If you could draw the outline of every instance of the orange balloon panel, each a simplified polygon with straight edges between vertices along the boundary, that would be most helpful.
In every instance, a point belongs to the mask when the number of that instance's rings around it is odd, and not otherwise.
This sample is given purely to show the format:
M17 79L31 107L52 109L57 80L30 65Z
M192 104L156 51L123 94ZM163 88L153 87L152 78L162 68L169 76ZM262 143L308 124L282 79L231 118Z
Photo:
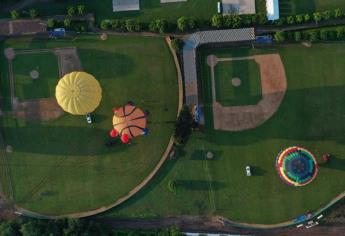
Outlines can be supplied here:
M142 135L147 123L147 118L144 112L140 109L132 105L127 104L127 105L116 110L113 117L113 126L122 136L122 134L126 134L131 138L141 135Z

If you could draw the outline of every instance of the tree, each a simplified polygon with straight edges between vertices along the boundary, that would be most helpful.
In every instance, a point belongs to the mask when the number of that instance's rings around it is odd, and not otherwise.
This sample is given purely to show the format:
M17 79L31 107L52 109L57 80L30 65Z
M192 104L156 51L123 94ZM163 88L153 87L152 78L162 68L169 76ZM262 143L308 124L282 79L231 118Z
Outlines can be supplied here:
M86 9L85 5L78 5L77 8L78 15L84 15L86 13Z
M115 30L118 29L120 29L122 24L120 20L116 19L112 19L114 20L111 20L111 28Z
M285 32L283 31L279 31L275 33L274 38L277 42L284 42L286 38Z
M288 16L287 19L287 23L290 24L294 24L295 22L295 17L293 16Z
M176 52L180 52L183 46L183 41L177 38L173 38L175 39L172 39L171 43L172 47Z
M322 16L321 13L317 12L315 12L314 14L313 12L313 17L315 22L317 23L321 21L322 20Z
M311 20L311 16L309 14L305 14L304 16L304 20L305 22L309 22Z
M334 17L337 18L341 18L344 14L342 10L338 8L334 10Z
M153 32L165 33L167 31L168 27L168 22L166 20L162 19L156 19L158 20L154 20L150 22L149 26L149 30Z
M188 106L186 105L184 106L183 106L180 112L176 122L175 125L174 137L176 145L177 144L182 145L186 143L188 139L191 134L192 130L192 122L193 122L191 113Z
M345 27L337 27L336 30L336 35L337 39L343 39L345 35Z
M127 19L125 22L125 26L127 31L130 32L140 31L141 30L141 26L139 22L132 19Z
M327 40L328 38L329 33L327 29L321 29L320 32L320 39L323 40Z
M223 27L223 16L219 14L216 14L212 16L211 20L211 24L212 26L217 28L218 29L219 29Z
M38 13L36 9L30 9L29 12L31 18L33 19L38 17Z
M107 30L109 27L109 20L102 20L100 24L100 28L104 30Z
M186 17L182 17L178 18L177 22L177 26L179 30L183 32L187 30L188 30L188 18Z
M54 28L55 24L55 20L53 18L49 18L47 21L47 27L50 28Z
M20 16L19 12L15 11L17 10L12 10L10 14L11 14L11 18L14 20L18 19Z
M322 13L322 18L326 20L329 20L331 17L332 16L331 11L327 10L323 12Z
M195 29L196 27L196 21L192 18L188 18L188 29Z
M309 41L314 42L318 41L319 39L319 31L315 30L311 30L313 31L309 31Z
M233 28L237 28L241 27L242 23L242 19L241 16L237 15L233 15L232 17L233 19L233 24L232 26Z
M64 20L64 26L67 28L71 27L71 23L72 23L71 19L67 18Z
M300 31L296 31L295 33L294 31L294 40L297 42L301 41L302 37L302 35Z
M75 15L75 7L73 6L69 6L67 9L67 15L71 17Z
M296 23L300 24L303 23L304 19L304 15L298 14L300 15L296 15Z
M0 236L19 236L21 235L19 229L19 225L17 224L13 221L3 221L0 225Z

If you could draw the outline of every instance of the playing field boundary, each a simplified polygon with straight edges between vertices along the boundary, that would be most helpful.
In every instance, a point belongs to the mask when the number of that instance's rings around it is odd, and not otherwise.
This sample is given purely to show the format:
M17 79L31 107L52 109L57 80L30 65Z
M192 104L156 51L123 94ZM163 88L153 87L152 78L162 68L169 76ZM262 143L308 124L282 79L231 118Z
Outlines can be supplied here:
M98 214L104 212L121 204L129 199L136 194L141 190L153 179L169 156L169 154L172 148L174 143L174 138L172 134L168 143L167 147L158 163L148 176L138 185L134 188L126 195L118 199L110 205L104 206L90 211L73 213L60 215L54 215L42 214L32 211L26 209L19 206L20 205L15 205L15 210L26 216L41 219L48 219L71 218L81 218L90 216ZM175 64L178 82L178 110L176 117L177 117L182 107L183 103L183 85L181 69L179 63L176 53L171 45L171 41L170 37L166 37L165 40L172 56Z

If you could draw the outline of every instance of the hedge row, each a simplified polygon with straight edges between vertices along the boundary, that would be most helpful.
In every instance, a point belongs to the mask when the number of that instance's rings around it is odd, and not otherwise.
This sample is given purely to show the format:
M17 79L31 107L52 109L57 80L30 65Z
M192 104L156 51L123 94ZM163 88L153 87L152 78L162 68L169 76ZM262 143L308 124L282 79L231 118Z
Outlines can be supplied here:
M225 16L218 14L213 15L211 19L207 21L196 20L190 17L182 17L178 18L175 24L170 24L164 19L158 19L154 20L148 24L140 22L134 19L121 20L117 19L105 19L100 22L100 28L104 30L112 29L113 30L123 32L127 31L129 32L147 30L153 32L162 33L178 31L183 32L190 31L198 28L199 29L211 28L220 29L236 28L263 25L275 25L279 26L284 25L290 25L306 23L315 21L316 23L325 20L345 18L345 13L339 8L332 10L327 10L322 12L318 12L294 15L282 17L278 20L268 22L267 17L264 13L260 13L251 15L229 15Z
M310 41L311 42L324 41L341 40L345 40L345 26L340 26L338 27L332 27L316 29L308 30L295 31L291 31L287 32L279 31L274 34L274 39L278 42L290 41L294 41L298 42L304 40Z

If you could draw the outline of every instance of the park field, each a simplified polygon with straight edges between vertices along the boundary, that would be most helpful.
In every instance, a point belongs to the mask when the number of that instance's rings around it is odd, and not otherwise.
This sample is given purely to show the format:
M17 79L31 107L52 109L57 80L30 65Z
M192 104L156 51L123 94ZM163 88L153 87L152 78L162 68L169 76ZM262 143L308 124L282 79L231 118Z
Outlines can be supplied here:
M297 44L280 46L264 49L241 48L211 49L203 48L199 53L200 82L202 86L206 125L202 132L195 132L192 136L177 160L168 161L154 180L140 193L122 205L108 212L107 215L117 217L152 217L178 215L220 215L239 222L272 224L292 219L309 211L313 211L326 204L333 198L345 190L345 183L338 180L345 179L345 141L344 137L345 93L345 82L343 78L345 72L344 44L314 44L310 49ZM206 57L211 54L221 57L254 55L277 53L281 56L286 72L288 88L281 106L271 118L262 125L254 129L240 132L215 131L213 125L210 68L206 63ZM275 168L275 158L281 150L292 145L300 145L310 149L321 163L323 153L332 153L332 160L327 164L320 164L319 174L312 183L304 187L297 188L286 185L281 180ZM174 180L177 186L175 194L169 191L168 184ZM246 177L245 168L249 164L253 171L253 177ZM212 151L215 155L214 160L206 160L206 151Z
M73 116L66 113L59 118L49 121L32 121L13 117L11 110L7 64L5 57L1 55L1 93L4 98L4 106L1 127L6 145L12 146L13 152L6 154L13 191L12 197L17 205L36 212L52 215L81 212L109 205L132 190L152 171L162 156L173 132L173 126L177 112L177 77L174 63L167 45L163 38L121 36L111 37L105 41L100 40L98 36L80 36L74 39L53 40L26 38L6 40L2 45L1 49L12 47L17 51L24 49L45 49L61 47L76 47L83 69L97 78L102 88L102 102L94 113L94 124L87 124L84 116ZM55 97L55 86L58 80L58 64L53 54L49 53L18 55L13 61L13 70L16 92L19 100ZM112 127L112 109L127 103L131 100L139 107L150 112L148 120L149 136L135 138L130 146L122 145L120 141L109 149L105 144L108 139L108 134ZM40 77L33 81L29 76L29 72L33 69L40 71ZM7 193L11 193L7 178L2 178L3 186L7 187ZM6 175L1 167L1 176Z
M337 8L339 8L343 10L345 10L345 0L281 0L279 2L280 14L283 16L293 15L298 14L309 13L327 10L333 10Z
M135 18L142 22L148 23L153 20L158 19L165 19L171 23L175 23L178 18L182 16L186 16L201 20L209 20L217 11L217 0L189 0L186 2L161 4L159 0L140 0L140 11L136 11L120 12L114 13L112 7L112 0L104 0L100 1L88 0L68 0L67 3L55 0L53 3L46 3L42 2L32 6L37 9L45 15L60 14L66 14L66 9L68 5L85 4L89 12L95 13L97 19L120 19Z

